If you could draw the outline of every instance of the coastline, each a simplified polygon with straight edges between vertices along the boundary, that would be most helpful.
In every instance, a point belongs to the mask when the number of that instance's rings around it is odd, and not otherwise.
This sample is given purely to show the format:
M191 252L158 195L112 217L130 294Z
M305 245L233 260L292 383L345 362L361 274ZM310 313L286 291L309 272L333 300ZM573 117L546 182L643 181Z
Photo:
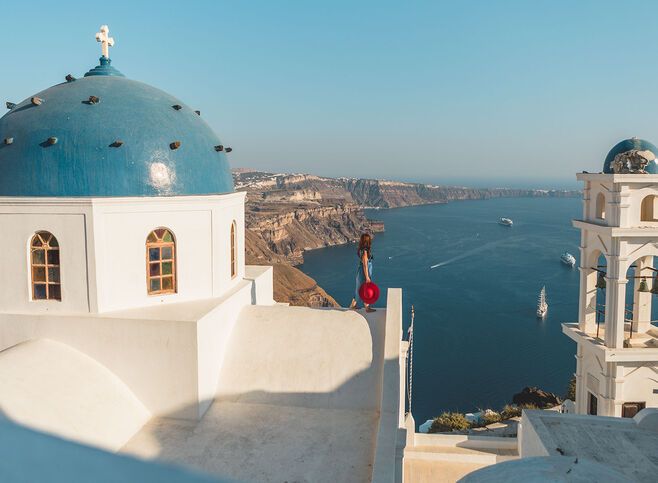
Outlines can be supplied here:
M277 301L298 305L321 306L339 306L312 278L293 267L303 264L305 252L322 248L342 245L355 242L363 231L382 232L387 228L383 222L365 217L365 210L381 210L426 205L447 204L451 202L500 198L560 198L581 196L581 191L508 188L475 188L367 179L321 177L307 174L266 173L242 168L233 171L236 190L247 192L246 214L247 238L247 261L252 264L289 266L284 277L282 268L275 272L275 290L279 297ZM298 284L308 296L303 297L293 288Z

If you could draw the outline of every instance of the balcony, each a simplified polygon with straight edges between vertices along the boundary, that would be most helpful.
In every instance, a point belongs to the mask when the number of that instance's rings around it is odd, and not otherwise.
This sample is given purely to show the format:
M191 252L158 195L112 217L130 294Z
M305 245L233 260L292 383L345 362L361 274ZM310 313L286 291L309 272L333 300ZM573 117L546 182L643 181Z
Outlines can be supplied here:
M573 340L578 343L587 344L595 350L600 352L605 362L658 362L658 328L652 325L650 329L643 333L630 332L631 325L629 321L625 324L624 343L624 348L609 348L605 346L605 329L602 323L598 328L598 334L596 325L593 329L586 332L580 330L578 323L562 323L563 333Z

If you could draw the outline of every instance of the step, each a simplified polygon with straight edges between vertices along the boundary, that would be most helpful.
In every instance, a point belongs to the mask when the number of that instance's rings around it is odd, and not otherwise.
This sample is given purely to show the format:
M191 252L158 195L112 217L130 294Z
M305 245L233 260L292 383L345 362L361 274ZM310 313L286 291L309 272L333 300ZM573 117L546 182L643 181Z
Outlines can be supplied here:
M481 450L469 448L441 446L417 446L412 448L406 448L404 454L405 458L429 461L439 461L458 462L489 465L505 460L518 458L518 454L515 450L495 449L489 449Z
M467 435L436 433L415 433L414 438L415 446L450 447L457 447L486 450L487 449L506 449L518 451L518 439L510 437L491 436L483 435Z

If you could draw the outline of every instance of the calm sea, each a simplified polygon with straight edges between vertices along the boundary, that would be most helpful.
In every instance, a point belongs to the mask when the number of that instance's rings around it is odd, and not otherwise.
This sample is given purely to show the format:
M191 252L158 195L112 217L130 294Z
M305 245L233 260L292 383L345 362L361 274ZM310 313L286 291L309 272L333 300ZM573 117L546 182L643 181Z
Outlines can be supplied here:
M414 363L413 412L417 425L445 410L471 411L480 408L500 408L525 386L532 385L563 395L575 366L575 344L561 332L561 322L577 322L579 273L560 262L560 254L566 250L578 257L579 232L571 226L571 219L580 216L581 199L510 198L490 200L453 202L448 204L368 211L368 218L384 220L387 232L376 235L374 242L374 280L382 287L399 287L403 288L405 332L410 321L411 303L416 309ZM354 244L306 252L302 270L311 276L343 306L348 306L353 293L356 258ZM542 322L535 315L538 292L546 285L549 308L548 317ZM511 228L496 223L502 216L512 218L515 225Z

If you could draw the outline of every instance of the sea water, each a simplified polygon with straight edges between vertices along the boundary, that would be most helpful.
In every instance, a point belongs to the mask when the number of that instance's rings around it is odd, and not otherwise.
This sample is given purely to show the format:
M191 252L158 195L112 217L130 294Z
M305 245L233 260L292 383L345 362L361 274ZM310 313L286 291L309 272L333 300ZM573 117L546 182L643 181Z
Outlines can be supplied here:
M525 386L534 386L563 395L575 368L575 344L561 330L561 322L577 322L579 272L560 262L560 255L566 250L578 258L579 231L571 226L571 220L581 215L581 200L576 198L503 198L383 210L367 210L367 217L384 221L386 232L375 235L373 245L374 280L381 288L398 287L403 289L405 334L409 324L411 304L416 308L412 412L418 424L447 410L466 412L486 408L499 409ZM313 278L344 307L353 297L357 260L355 244L350 244L307 252L302 270ZM543 321L536 318L537 295L545 284L549 306L548 315ZM499 217L513 218L514 227L498 225ZM386 305L383 297L377 305Z

